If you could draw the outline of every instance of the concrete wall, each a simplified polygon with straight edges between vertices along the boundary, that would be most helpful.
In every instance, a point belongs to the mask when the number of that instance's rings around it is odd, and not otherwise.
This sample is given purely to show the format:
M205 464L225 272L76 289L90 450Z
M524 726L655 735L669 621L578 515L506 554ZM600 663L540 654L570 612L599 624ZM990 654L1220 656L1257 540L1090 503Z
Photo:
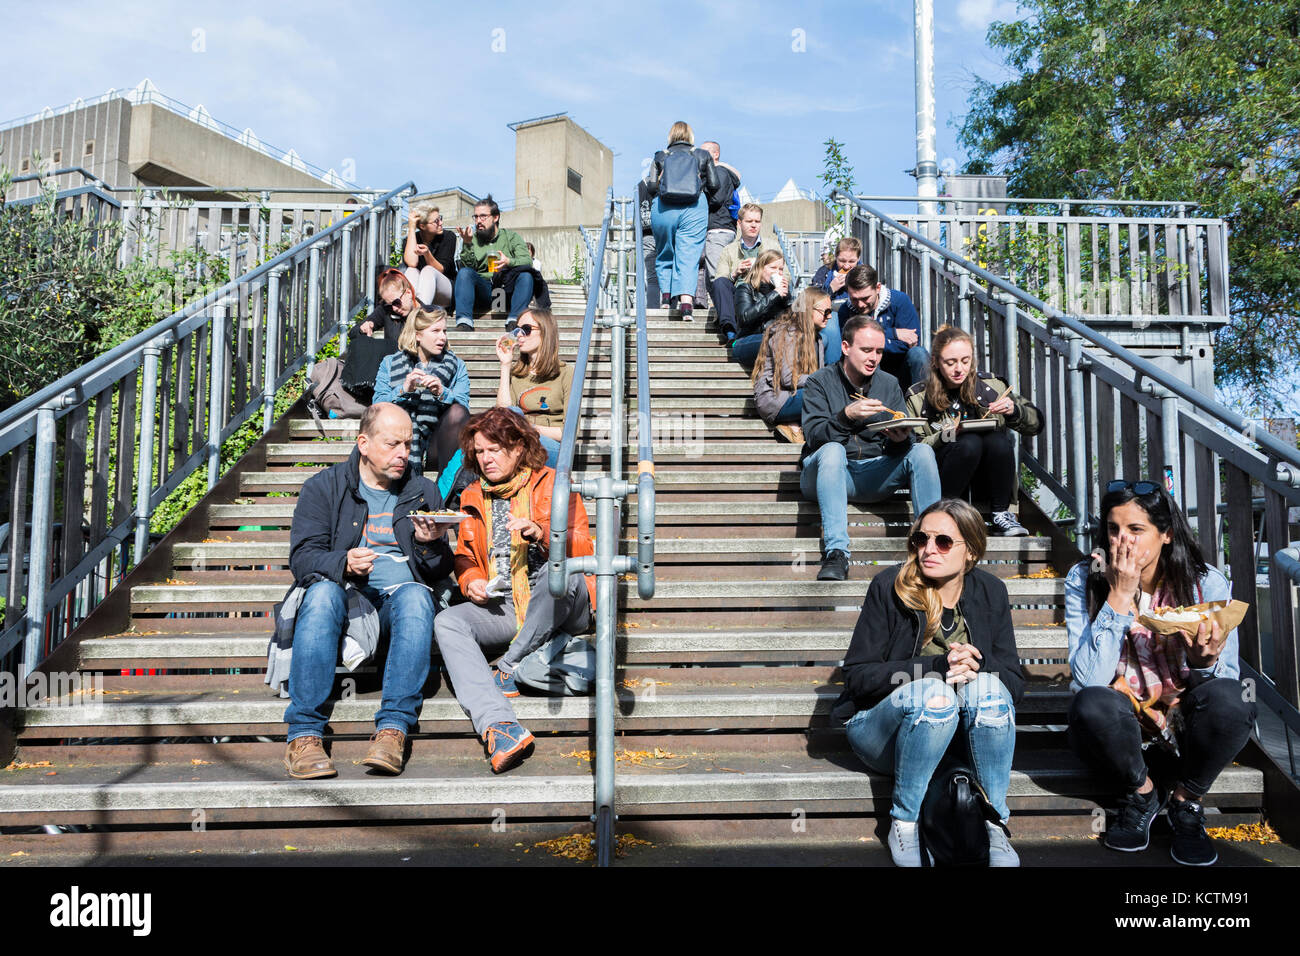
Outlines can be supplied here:
M39 152L44 168L82 167L111 186L131 186L134 182L126 157L129 138L131 105L123 98L115 98L107 102L41 119L0 132L0 165L9 169L15 177L39 171L33 163L33 154ZM15 184L6 194L10 200L31 197L40 190L37 182ZM70 174L57 178L56 185L60 189L83 185L80 175ZM22 169L24 160L29 169Z
M22 176L21 162L39 150L43 161L53 161L51 168L82 167L111 186L253 186L322 188L326 183L157 104L134 105L118 96L103 103L62 113L0 132L0 164ZM339 200L320 194L276 193L273 201L314 203ZM8 199L24 198L38 192L37 183L22 183L8 191ZM60 189L83 185L80 175L59 176L57 185ZM86 155L87 144L92 144L92 154ZM195 198L218 198L215 194Z
M548 226L570 226L602 220L604 199L612 182L612 151L567 117L558 118L517 127L516 134L515 198L520 207L503 214L503 223L512 228ZM581 194L569 188L567 172L570 168L581 176ZM536 204L526 204L531 198Z
M325 184L314 176L241 144L220 133L157 105L147 103L132 108L128 160L131 170L140 182L154 185L185 186L210 184L216 186L256 186L321 188ZM320 200L320 195L277 193L274 198L277 202L311 202Z

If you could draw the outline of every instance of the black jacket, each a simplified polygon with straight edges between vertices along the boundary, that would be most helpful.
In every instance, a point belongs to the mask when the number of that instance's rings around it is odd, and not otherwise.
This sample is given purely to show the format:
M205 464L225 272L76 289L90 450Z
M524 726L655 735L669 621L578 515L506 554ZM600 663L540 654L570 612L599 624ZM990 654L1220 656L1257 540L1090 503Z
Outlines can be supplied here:
M368 504L359 492L359 450L354 448L348 460L337 464L309 478L304 484L293 515L290 544L290 567L296 583L302 583L312 575L318 575L341 584L345 583L348 550L359 546L368 514ZM413 573L429 585L452 572L452 554L445 536L426 544L415 542L413 524L407 517L414 510L440 510L443 504L435 482L422 476L414 477L408 471L390 487L398 497L393 516L394 532L402 552L408 556Z
M764 282L756 289L747 281L740 281L734 285L735 313L740 335L748 335L762 330L765 325L789 309L792 301L790 295L781 295L769 282Z
M718 189L709 194L708 201L709 216L707 226L707 230L735 230L737 223L731 212L731 205L733 197L741 182L740 173L728 164L720 161L715 164L718 181Z
M710 154L701 149L697 149L684 142L671 144L667 149L656 152L651 168L646 178L648 194L652 196L657 196L667 154L669 151L685 149L691 151L695 157L702 190L706 197L716 195L720 189L718 173Z
M844 372L840 361L814 372L804 383L802 425L806 441L800 456L801 462L827 442L837 442L845 445L848 459L861 460L888 455L905 455L912 442L911 429L902 442L894 442L886 438L883 433L867 434L862 431L870 424L887 420L890 416L883 412L862 421L853 421L844 415L844 410L853 398L854 389ZM878 368L866 385L866 397L879 400L892 410L904 411L903 393L896 378Z
M924 630L924 613L905 606L893 590L901 565L879 572L871 581L842 666L845 689L831 712L841 721L882 701L900 685L928 675L946 676L948 668L944 655L920 656ZM1017 704L1024 692L1024 678L1014 637L1008 591L1001 579L977 567L965 576L963 594L957 603L966 624L969 640L983 654L979 671L996 675Z

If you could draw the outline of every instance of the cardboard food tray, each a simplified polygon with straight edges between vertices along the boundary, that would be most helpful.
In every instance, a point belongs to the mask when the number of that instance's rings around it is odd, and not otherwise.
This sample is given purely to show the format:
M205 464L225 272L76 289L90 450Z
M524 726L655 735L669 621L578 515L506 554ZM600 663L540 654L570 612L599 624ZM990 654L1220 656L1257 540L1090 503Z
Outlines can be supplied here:
M1159 615L1148 613L1140 616L1139 621L1155 633L1172 634L1183 631L1194 634L1201 621L1217 620L1221 628L1225 633L1238 626L1251 606L1246 601L1223 600L1173 608L1162 608ZM1172 620L1172 615L1196 614L1195 620Z
M911 428L923 426L928 423L925 419L914 417L904 417L904 418L888 420L869 424L864 431L869 434L874 434L888 428L900 427Z
M959 430L973 433L978 432L984 432L997 430L1002 427L1001 423L995 418L979 418L975 419L966 419L961 421Z

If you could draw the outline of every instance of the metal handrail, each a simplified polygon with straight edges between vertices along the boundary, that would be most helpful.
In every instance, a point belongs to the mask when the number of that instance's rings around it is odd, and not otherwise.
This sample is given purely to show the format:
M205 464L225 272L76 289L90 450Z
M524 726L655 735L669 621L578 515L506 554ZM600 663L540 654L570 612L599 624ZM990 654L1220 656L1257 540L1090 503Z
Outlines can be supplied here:
M615 811L614 743L616 695L614 677L619 576L636 568L639 594L645 599L654 595L654 472L651 436L643 255L641 251L639 217L628 215L634 201L627 198L615 199L611 189L593 260L587 306L558 458L551 516L549 589L554 596L563 594L571 573L595 573L597 580L596 637L596 684L595 824L598 865L607 866L613 860ZM567 558L567 533L572 462L581 412L581 402L597 310L610 299L605 292L605 258L616 206L619 210L616 278L619 284L616 302L600 324L610 331L611 396L610 403L610 473L585 477L580 486L583 496L597 501L595 556ZM636 486L624 480L626 347L626 326L635 323L637 338L638 442L638 478ZM637 559L619 553L621 534L621 501L635 492L638 496ZM637 273L634 319L625 316L628 252L635 249ZM630 219L636 219L635 241L630 241Z
M1066 206L1121 206L1175 208L1199 208L1202 204L1193 201L1179 200L1163 201L1141 200L1044 198L1020 197L964 197L951 195L927 196L901 196L854 194L853 198L860 202L933 202L944 203L953 202L974 203L983 202L1012 205L1017 204L1032 204Z
M86 398L84 384L125 357L168 332L176 329L188 319L206 311L216 303L238 294L240 288L283 267L306 252L310 246L359 221L348 217L300 242L291 248L204 296L111 350L101 355L36 393L0 413L0 455L7 453L13 446L10 433L15 424L32 415L43 405L56 399L66 402L65 393L74 392L78 400ZM414 191L414 182L409 182L386 193L367 206L357 208L358 215L386 205L391 201Z
M1211 416L1228 429L1248 436L1279 460L1277 480L1295 487L1300 487L1300 450L1286 444L1267 432L1258 431L1252 422L1180 381L1150 362L1087 325L1079 319L1049 305L1031 294L913 230L903 226L882 212L837 190L834 197L842 201L847 200L909 241L922 247L1044 315L1047 319L1060 325L1139 372L1141 376Z
M371 302L368 291L375 264L389 255L384 248L403 198L415 188L410 182L177 312L0 414L0 454L10 455L10 521L21 522L30 513L31 537L15 533L9 543L10 564L30 552L26 586L11 573L8 584L5 628L0 634L0 661L22 642L22 678L39 664L43 646L55 647L107 595L116 551L119 575L141 562L151 549L149 524L160 503L206 462L209 490L219 481L221 448L234 432L261 410L263 432L271 428L277 391L298 370L313 363L320 341L346 330L355 314ZM63 515L82 518L84 495L91 495L89 539L66 537L58 555L51 551L51 532L58 516L54 489L62 466ZM66 418L65 440L60 444L57 419ZM107 493L110 472L116 484L111 499ZM133 560L127 561L127 546L134 537ZM87 430L92 413L95 421L93 441ZM106 425L110 420L118 427L115 440Z

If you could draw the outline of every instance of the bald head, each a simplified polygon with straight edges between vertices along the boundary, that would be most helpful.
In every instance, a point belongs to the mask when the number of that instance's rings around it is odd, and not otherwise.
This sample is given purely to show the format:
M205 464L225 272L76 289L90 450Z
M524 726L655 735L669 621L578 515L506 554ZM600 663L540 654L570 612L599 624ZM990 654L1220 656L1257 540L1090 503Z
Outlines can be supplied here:
M709 153L715 162L720 161L720 148L718 143L711 141L703 142L700 147Z
M370 406L363 415L359 427L357 446L360 456L359 467L363 481L372 487L387 488L390 482L401 478L406 469L411 446L412 428L410 417L403 409L393 403L381 402Z

